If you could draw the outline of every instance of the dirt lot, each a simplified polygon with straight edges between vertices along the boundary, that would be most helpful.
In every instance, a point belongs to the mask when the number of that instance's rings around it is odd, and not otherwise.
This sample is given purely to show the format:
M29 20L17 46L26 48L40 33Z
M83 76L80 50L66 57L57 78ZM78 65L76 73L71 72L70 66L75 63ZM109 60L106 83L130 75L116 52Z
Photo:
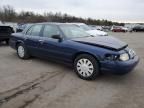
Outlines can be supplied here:
M143 108L144 106L144 47L144 33L109 33L115 36L128 43L130 47L131 47L136 51L139 56L141 61L134 71L124 76L104 75L98 78L94 81L85 81L78 78L71 68L69 68L63 65L47 61L34 58L25 61L18 58L14 50L8 47L9 46L0 45L0 108Z

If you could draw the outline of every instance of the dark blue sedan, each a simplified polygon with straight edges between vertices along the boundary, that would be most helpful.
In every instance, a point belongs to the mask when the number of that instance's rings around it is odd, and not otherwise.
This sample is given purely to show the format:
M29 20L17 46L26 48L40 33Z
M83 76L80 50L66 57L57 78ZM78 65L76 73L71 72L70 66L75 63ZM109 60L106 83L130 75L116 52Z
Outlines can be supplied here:
M12 34L10 41L10 46L15 49L17 50L17 54L19 58L23 59L27 59L31 56L34 56L58 61L73 66L75 71L79 77L86 80L90 80L94 79L102 72L110 72L116 74L124 74L129 72L133 70L138 63L139 59L135 52L132 49L128 48L127 44L113 37L109 36L105 37L101 36L91 36L81 29L80 28L73 25L60 23L40 23L36 24L33 24L28 27L21 33L16 33Z

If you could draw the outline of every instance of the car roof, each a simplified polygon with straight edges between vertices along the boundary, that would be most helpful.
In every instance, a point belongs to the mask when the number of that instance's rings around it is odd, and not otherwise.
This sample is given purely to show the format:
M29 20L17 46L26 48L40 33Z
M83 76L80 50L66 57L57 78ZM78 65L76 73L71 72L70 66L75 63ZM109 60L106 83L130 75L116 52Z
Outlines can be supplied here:
M58 25L58 26L61 25L80 25L78 26L82 25L86 25L83 23L65 23L53 22L43 22L41 23L30 23L29 25L44 24L45 24Z
M71 24L63 23L51 22L43 22L41 23L33 23L27 24L28 26L24 29L23 33L27 33L25 32L31 27L35 25L44 25L48 24L60 26L58 25L69 25ZM73 25L72 23L71 25Z
M85 25L85 23L65 23L67 24L71 24L81 26L81 25Z
M64 23L54 22L45 22L41 23L34 23L30 25L41 24L45 24L58 25L70 25L68 23Z

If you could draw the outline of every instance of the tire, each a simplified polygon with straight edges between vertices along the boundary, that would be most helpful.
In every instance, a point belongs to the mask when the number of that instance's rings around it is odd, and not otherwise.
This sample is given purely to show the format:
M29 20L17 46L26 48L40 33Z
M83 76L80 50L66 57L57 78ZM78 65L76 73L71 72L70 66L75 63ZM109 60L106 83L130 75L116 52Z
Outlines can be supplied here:
M99 66L98 62L93 56L86 54L82 54L80 55L75 59L74 64L74 69L76 73L81 79L88 80L92 80L96 79L100 72L99 71Z
M7 40L5 41L8 46L9 44L9 40Z
M27 49L25 48L24 44L21 43L17 45L17 54L20 59L28 59L30 56L28 53Z

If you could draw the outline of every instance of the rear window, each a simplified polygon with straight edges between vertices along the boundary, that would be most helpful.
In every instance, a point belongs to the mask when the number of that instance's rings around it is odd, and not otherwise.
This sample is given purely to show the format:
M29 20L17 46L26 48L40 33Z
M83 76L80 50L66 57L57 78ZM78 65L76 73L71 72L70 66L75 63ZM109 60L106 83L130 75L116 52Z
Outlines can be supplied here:
M42 25L33 25L33 26L29 28L26 34L27 35L35 36L39 36L42 28L44 26Z

